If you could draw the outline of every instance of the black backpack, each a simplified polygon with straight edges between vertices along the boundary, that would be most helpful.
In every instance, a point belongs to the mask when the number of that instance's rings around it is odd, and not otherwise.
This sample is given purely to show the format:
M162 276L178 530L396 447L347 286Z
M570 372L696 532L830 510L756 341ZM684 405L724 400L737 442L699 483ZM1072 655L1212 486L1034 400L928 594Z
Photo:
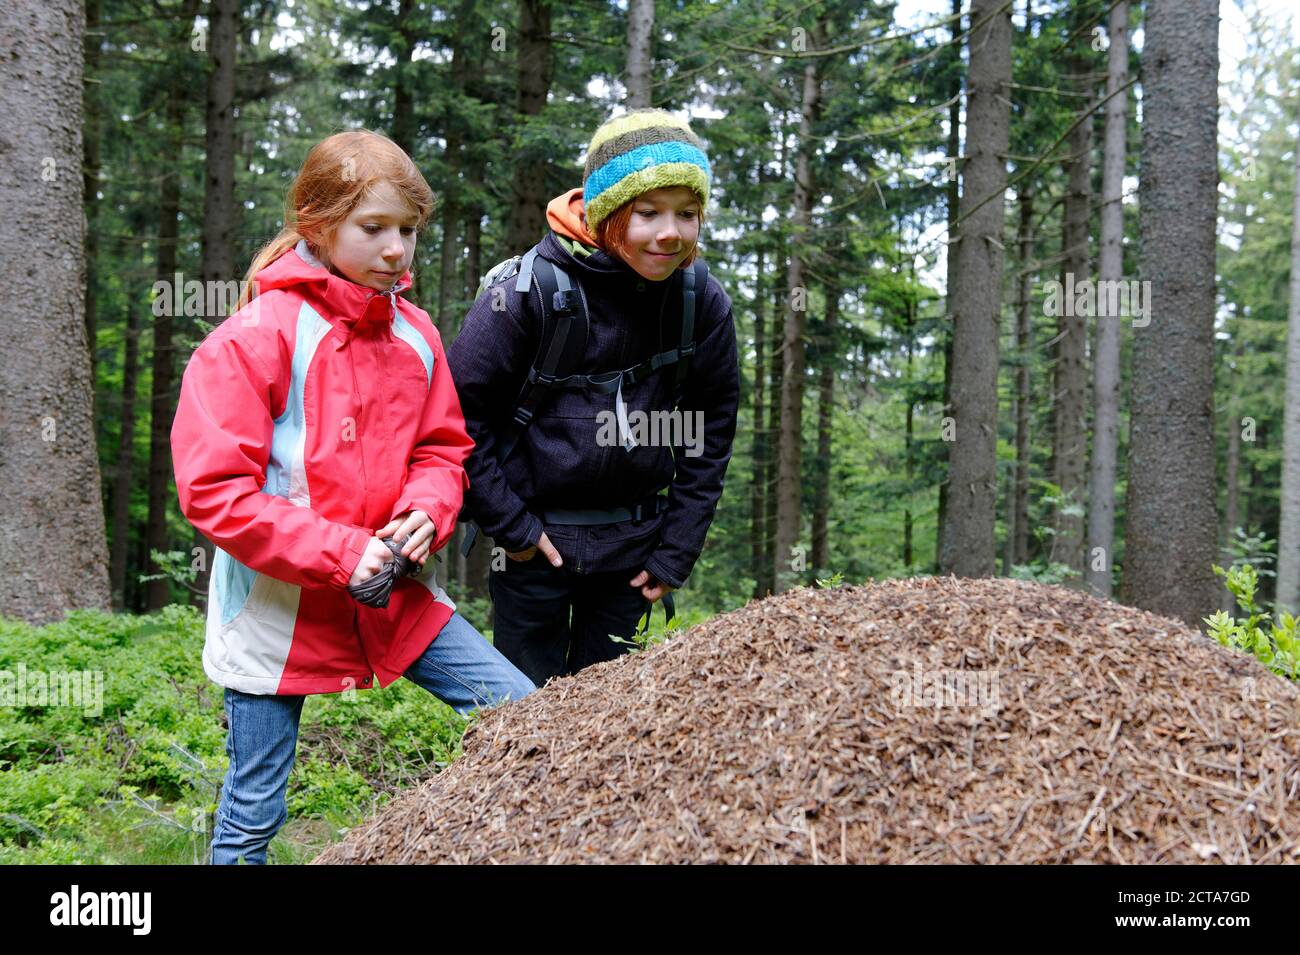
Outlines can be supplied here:
M697 297L707 285L708 267L698 258L690 268L677 270L669 280L680 288L681 302L680 321L674 322L668 313L661 315L662 340L678 343L629 369L585 375L572 373L586 351L591 326L584 290L562 269L538 255L539 246L535 246L526 253L501 262L485 275L478 289L479 300L500 282L514 278L513 292L533 296L542 325L538 349L516 402L511 420L497 438L497 459L504 464L540 408L558 389L585 388L604 393L621 392L622 384L640 381L669 365L677 364L673 407L679 405L695 348L695 320ZM468 554L477 536L477 525L471 525L466 534L461 553ZM670 288L666 302L673 296Z

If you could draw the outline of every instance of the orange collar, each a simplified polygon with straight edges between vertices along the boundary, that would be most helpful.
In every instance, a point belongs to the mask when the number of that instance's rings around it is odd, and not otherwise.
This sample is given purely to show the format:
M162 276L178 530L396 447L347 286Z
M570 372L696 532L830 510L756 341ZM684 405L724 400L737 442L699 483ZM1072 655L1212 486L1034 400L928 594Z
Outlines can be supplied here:
M547 220L552 230L559 234L593 248L597 247L597 241L588 231L580 216L583 210L583 189L579 187L562 194L551 200L547 207Z

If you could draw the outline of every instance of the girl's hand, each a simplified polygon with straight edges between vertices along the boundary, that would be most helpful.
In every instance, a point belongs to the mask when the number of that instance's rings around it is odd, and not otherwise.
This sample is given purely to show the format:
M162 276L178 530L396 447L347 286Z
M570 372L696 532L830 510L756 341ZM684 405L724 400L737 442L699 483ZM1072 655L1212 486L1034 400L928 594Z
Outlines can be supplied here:
M629 582L631 586L640 587L644 597L652 603L659 600L667 594L672 592L675 588L660 581L647 570L643 570Z
M376 532L375 536L381 539L391 537L402 543L401 553L422 567L429 555L436 532L436 528L430 517L421 510L411 510L398 516Z
M354 586L370 578L382 570L384 564L393 561L393 555L389 548L377 537L372 536L368 541L366 549L351 576L349 582L349 587Z

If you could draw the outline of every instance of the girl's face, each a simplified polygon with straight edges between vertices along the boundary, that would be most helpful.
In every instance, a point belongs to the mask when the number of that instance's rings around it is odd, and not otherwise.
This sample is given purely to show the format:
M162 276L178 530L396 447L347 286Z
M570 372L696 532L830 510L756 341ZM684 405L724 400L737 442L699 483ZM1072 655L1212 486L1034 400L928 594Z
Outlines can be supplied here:
M355 283L379 291L384 291L392 287L411 264L416 243L416 229L419 219L418 211L403 199L390 182L380 182L375 185L334 232L324 251L323 262L335 272Z
M649 191L635 198L625 241L632 252L626 262L641 276L652 281L661 281L669 278L688 256L698 240L700 224L700 200L692 190L684 186L673 186Z

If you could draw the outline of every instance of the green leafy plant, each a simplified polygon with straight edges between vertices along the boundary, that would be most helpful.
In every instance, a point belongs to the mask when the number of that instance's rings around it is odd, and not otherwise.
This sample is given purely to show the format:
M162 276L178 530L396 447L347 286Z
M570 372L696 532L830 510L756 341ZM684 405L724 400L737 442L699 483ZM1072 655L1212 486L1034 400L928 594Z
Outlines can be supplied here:
M614 642L627 645L631 648L626 652L633 653L642 652L673 637L681 628L681 619L676 617L665 625L653 626L645 631L636 631L631 638L622 638L610 633L609 638Z
M679 601L678 611L672 620L665 622L661 614L652 614L652 621L648 629L643 632L639 630L633 634L631 638L624 638L609 634L611 641L629 646L629 653L641 652L677 636L681 632L708 619L711 615L708 611L700 607L689 607L681 606Z
M832 589L841 585L844 580L844 576L842 572L836 572L829 577L816 579L816 585L818 589Z
M205 596L205 590L195 586L199 571L194 565L193 555L183 551L175 551L163 552L156 549L150 549L151 560L159 567L160 573L138 575L139 582L143 583L166 578L197 596Z
M1242 621L1221 610L1204 620L1211 636L1223 645L1252 654L1274 673L1295 680L1300 678L1300 643L1296 634L1296 618L1288 613L1282 613L1280 623L1273 623L1270 615L1257 604L1255 597L1259 581L1259 572L1253 564L1245 563L1226 570L1216 564L1213 571L1225 580L1225 584L1247 616Z
M1265 536L1262 531L1257 533L1249 533L1247 529L1239 526L1233 529L1232 537L1224 551L1231 557L1231 566L1246 564L1252 565L1261 577L1275 577L1277 573L1268 566L1275 561L1276 540Z

